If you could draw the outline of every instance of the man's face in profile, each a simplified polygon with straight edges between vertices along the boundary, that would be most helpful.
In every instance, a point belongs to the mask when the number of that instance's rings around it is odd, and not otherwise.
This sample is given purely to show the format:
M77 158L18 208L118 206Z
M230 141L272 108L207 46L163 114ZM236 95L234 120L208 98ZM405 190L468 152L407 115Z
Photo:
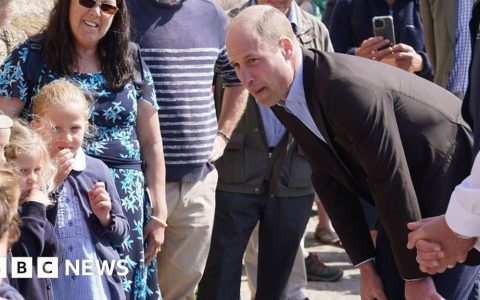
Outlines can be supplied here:
M240 25L230 29L227 36L226 44L229 55L230 61L242 83L260 104L267 106L272 106L286 98L290 86L293 80L294 74L292 63L293 56L290 50L285 48L280 40L277 45L271 45L261 40L261 37L249 27Z

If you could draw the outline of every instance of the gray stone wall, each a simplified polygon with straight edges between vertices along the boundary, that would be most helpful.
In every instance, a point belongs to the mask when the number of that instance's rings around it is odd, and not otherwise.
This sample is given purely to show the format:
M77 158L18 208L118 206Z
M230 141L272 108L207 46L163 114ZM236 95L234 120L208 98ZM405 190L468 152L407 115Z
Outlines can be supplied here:
M7 54L20 42L24 41L28 37L40 31L46 23L50 11L53 5L54 0L13 0L12 11L10 22L2 28L0 30L0 63L4 59Z

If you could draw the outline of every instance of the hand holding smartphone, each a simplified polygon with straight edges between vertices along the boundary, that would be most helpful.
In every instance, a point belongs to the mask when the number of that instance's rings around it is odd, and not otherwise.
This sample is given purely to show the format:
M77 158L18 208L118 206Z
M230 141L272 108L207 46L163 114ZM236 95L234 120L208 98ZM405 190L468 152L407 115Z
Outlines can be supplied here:
M372 18L372 19L373 30L374 36L381 36L385 39L387 39L390 41L390 45L387 45L379 50L390 46L391 47L396 44L395 39L395 34L393 20L392 16L377 16Z

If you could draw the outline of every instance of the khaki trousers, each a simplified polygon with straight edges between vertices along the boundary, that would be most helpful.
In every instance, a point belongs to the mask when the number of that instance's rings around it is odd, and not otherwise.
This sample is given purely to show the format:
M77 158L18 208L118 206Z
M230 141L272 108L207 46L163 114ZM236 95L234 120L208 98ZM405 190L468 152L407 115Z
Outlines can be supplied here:
M165 231L165 240L161 251L158 255L158 279L162 295L164 300L193 300L195 289L202 276L205 266L209 251L215 211L215 191L219 173L213 169L203 180L196 182L166 182L166 194L168 214L167 220L168 226Z

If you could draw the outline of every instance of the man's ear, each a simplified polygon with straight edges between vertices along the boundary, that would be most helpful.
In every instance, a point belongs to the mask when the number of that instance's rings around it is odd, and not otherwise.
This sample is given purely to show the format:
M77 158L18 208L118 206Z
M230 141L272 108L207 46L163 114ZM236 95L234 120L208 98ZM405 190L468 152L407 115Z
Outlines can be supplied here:
M283 49L283 51L284 55L287 60L291 60L293 57L293 53L294 47L292 42L288 37L284 37L280 39L280 44Z

